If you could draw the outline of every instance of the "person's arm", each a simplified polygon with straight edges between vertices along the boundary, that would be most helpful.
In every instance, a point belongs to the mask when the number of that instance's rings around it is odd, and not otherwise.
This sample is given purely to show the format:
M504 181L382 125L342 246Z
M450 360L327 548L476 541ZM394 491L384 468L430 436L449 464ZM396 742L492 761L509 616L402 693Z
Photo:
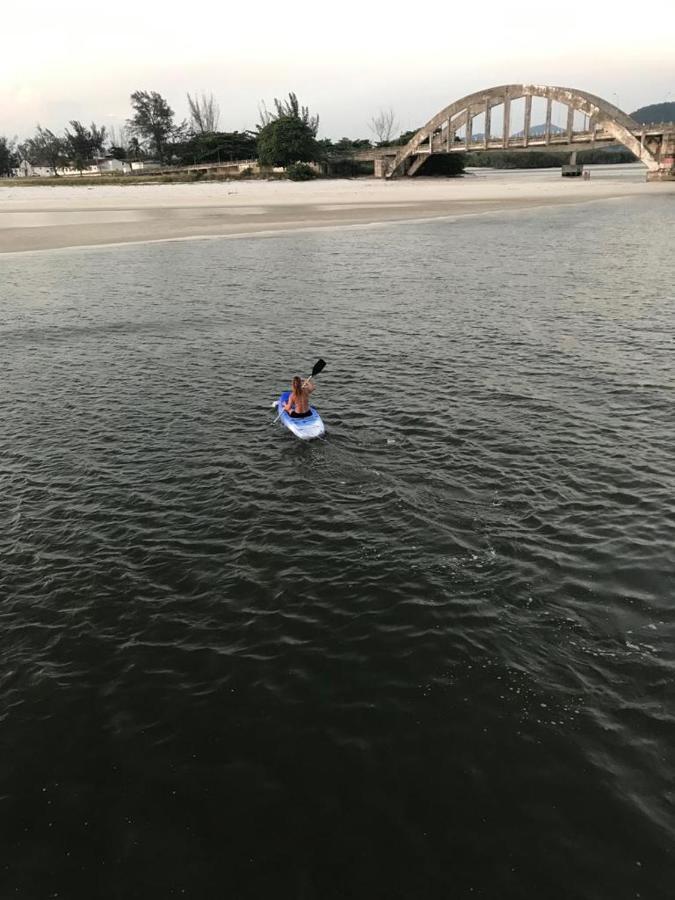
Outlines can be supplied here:
M313 381L310 378L305 381L304 386L305 390L310 394L314 391L316 386Z

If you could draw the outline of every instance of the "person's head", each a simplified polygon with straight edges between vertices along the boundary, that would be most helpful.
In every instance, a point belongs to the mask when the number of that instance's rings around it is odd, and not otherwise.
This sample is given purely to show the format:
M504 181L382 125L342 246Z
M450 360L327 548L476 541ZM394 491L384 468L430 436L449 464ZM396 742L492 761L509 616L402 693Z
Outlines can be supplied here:
M300 376L297 375L292 378L292 389L293 393L298 394L300 393L302 386L302 380Z

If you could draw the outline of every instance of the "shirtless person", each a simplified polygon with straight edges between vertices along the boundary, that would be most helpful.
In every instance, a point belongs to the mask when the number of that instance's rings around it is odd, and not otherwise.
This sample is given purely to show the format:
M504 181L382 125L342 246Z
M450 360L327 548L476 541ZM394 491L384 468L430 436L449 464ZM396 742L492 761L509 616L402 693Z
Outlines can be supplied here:
M310 394L315 390L315 386L310 377L303 382L300 376L295 375L292 380L291 392L287 401L284 405L284 410L289 413L292 418L305 418L312 414L310 409L309 398Z

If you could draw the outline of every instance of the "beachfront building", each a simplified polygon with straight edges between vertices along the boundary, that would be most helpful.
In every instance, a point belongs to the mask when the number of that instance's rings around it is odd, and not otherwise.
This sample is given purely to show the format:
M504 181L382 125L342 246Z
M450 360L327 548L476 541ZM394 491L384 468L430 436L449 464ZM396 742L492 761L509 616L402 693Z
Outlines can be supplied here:
M35 165L24 159L20 163L18 167L14 169L12 174L16 177L23 178L43 178L54 177L55 173L51 166ZM56 171L56 175L61 176L76 177L84 175L88 176L93 175L100 175L101 173L97 165L93 165L81 171L71 167L57 167Z
M49 177L53 175L52 167L32 165L28 160L23 159L19 164L19 166L12 170L13 177Z
M95 177L105 174L112 174L123 175L133 173L152 171L161 167L157 161L135 161L131 162L120 160L110 157L102 157L94 160L93 163L81 170L69 166L57 167L56 175L62 177ZM20 162L19 166L12 170L12 176L22 178L43 178L54 177L54 171L51 166L35 165L24 159Z
M125 161L110 157L96 159L94 165L90 167L92 171L91 174L125 174L131 171L131 165Z

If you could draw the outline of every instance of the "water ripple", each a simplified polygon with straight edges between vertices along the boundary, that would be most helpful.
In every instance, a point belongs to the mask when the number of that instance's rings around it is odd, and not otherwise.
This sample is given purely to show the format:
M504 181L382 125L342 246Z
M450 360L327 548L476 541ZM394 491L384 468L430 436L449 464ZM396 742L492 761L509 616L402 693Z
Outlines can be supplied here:
M675 629L672 596L675 537L673 307L664 268L672 207L655 197L628 204L615 203L462 221L232 242L195 242L11 258L5 264L3 384L0 609L3 839L15 862L3 869L3 896L138 896L135 884L153 883L143 896L213 896L214 885L229 883L237 897L252 898L279 891L295 897L523 896L666 899L675 874L673 784ZM271 400L295 370L306 371L319 355L329 360L315 396L329 426L326 440L304 445L272 423Z

